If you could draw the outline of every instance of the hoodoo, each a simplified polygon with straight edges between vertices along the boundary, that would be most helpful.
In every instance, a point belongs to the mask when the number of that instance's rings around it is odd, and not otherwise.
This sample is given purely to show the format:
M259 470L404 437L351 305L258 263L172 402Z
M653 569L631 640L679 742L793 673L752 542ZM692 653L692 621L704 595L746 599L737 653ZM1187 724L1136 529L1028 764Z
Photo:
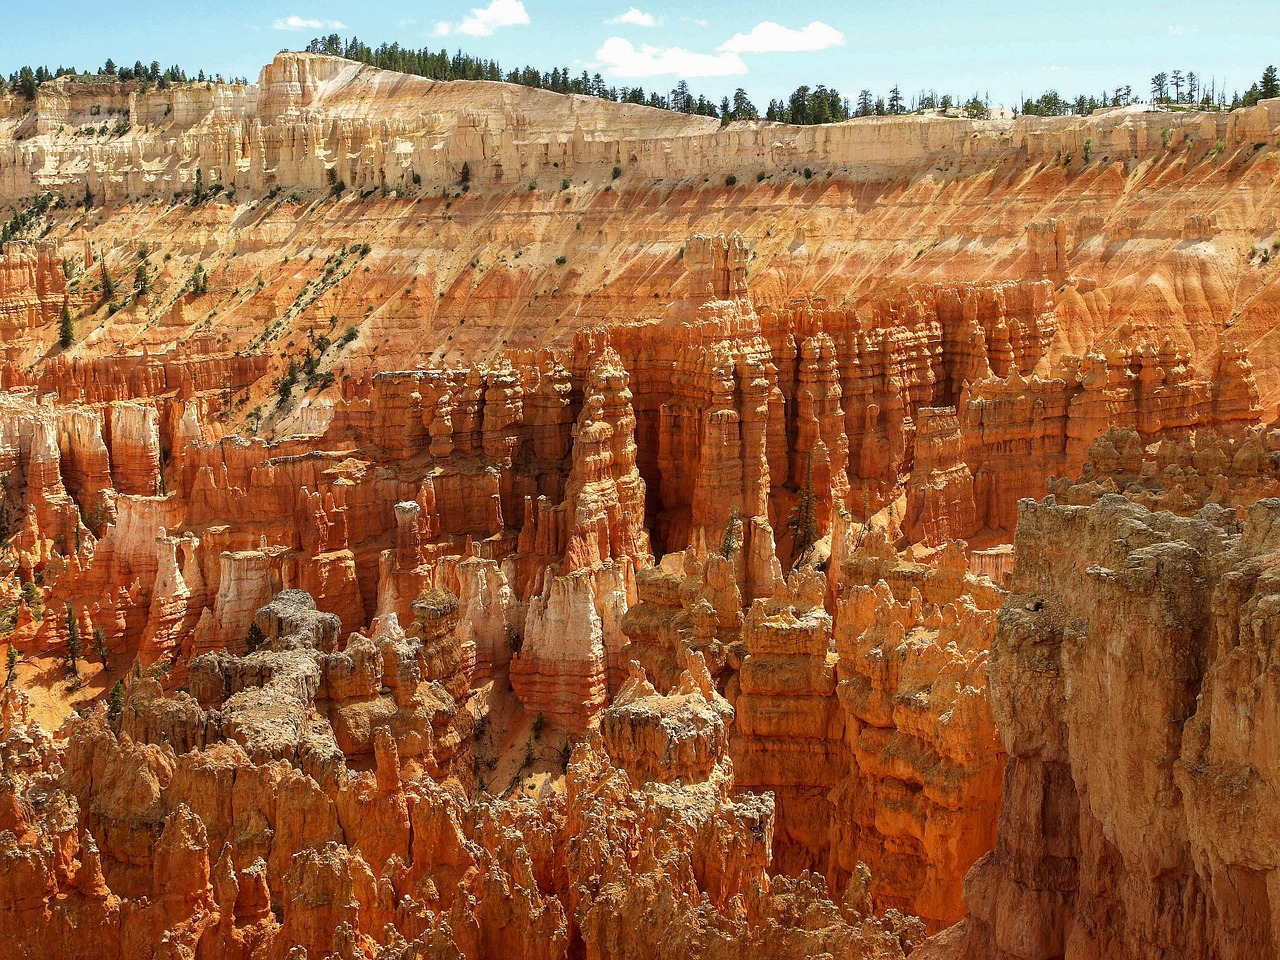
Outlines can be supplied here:
M818 124L707 115L490 80L434 80L327 54L282 52L251 83L66 75L0 89L0 203L13 210L0 245L0 641L0 958L780 958L1025 960L1272 957L1280 947L1279 691L1270 657L1280 558L1280 97L1227 110L1128 104L1054 117L925 108Z

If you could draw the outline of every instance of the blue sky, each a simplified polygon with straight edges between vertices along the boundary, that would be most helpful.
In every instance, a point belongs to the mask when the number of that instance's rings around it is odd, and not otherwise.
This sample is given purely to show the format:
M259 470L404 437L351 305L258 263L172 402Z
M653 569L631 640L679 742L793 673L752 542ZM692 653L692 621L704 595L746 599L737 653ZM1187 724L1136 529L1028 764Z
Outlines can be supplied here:
M47 4L7 2L0 42L0 68L6 75L24 64L100 66L108 56L120 63L155 61L256 79L259 68L281 48L302 48L313 36L335 32L375 45L384 40L496 58L506 68L522 64L601 72L609 83L667 91L683 76L695 92L718 99L742 85L760 108L803 83L833 86L852 98L863 86L881 94L897 82L908 96L929 88L966 97L977 91L1002 104L1052 87L1069 96L1127 84L1144 93L1153 73L1177 68L1243 91L1269 63L1280 63L1280 31L1274 1L1126 3L1121 0L976 0L782 4L755 0L692 3L663 0L602 0L589 4L536 0L477 0L357 4L309 0L226 0L185 4L171 0L64 0Z

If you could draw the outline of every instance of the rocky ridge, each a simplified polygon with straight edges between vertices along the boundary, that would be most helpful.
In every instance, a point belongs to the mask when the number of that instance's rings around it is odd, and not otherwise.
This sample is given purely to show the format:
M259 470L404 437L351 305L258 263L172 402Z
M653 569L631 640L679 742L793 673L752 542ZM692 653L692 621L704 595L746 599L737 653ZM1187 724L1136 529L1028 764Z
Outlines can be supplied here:
M1274 910L1265 879L1270 871L1264 800L1272 777L1260 731L1267 726L1266 610L1275 550L1270 537L1279 503L1268 497L1234 511L1209 500L1188 516L1149 510L1119 494L1102 492L1091 504L1023 503L1020 512L1012 588L991 645L991 700L1009 759L995 849L978 860L964 884L969 917L920 953L927 957L1191 957L1267 955L1275 950Z

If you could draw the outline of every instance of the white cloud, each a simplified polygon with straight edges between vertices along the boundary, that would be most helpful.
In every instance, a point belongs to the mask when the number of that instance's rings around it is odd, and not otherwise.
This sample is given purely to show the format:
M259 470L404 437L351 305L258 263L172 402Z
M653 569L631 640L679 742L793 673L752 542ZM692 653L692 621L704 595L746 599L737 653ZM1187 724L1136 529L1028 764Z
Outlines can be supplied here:
M611 19L605 21L606 24L623 24L644 27L657 27L658 21L652 14L644 12L635 7L630 7L627 11Z
M488 6L472 9L471 14L456 25L441 21L437 23L434 32L436 36L444 36L454 32L472 36L491 36L497 28L526 25L531 22L522 0L491 0Z
M736 53L807 52L817 51L844 44L844 36L842 32L820 21L815 21L799 30L787 28L770 21L762 21L747 34L736 34L718 47L718 51Z
M671 75L687 78L736 75L747 73L747 67L735 52L707 54L693 52L677 47L664 48L643 44L638 49L623 37L609 37L596 53L596 60L611 77L636 78Z
M283 18L278 18L271 24L274 30L289 31L327 29L338 30L345 29L346 25L342 21L312 18L306 18L294 15Z

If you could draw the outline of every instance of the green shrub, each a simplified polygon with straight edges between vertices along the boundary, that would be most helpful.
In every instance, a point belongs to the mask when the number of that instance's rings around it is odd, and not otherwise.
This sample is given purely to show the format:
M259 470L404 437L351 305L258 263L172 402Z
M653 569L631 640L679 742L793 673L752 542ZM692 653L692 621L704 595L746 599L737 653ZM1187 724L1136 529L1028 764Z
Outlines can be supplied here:
M725 186L730 187L735 186L737 182L737 177L731 174L725 177Z
M208 276L202 264L198 262L188 283L189 288L192 294L198 296L203 295L207 293L208 285Z
M60 317L59 334L59 342L63 349L70 347L74 338L74 329L68 301L64 299Z
M278 387L278 393L279 403L283 404L288 402L297 379L297 369L296 364L291 361L288 370L281 380Z
M108 717L113 722L119 719L123 709L125 698L125 687L121 681L117 680L111 690L108 699Z

